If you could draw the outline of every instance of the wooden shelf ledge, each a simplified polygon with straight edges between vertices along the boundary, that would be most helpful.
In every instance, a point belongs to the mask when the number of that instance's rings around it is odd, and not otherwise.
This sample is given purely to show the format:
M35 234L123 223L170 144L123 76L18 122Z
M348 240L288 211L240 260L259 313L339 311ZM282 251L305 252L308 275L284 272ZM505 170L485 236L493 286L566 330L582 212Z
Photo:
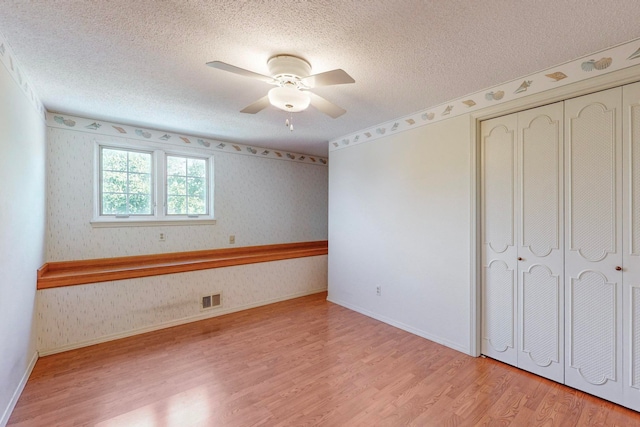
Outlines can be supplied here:
M37 289L43 289L119 280L216 268L313 256L326 255L328 251L328 241L315 241L305 242L198 251L158 254L135 256L45 263L38 271L37 278Z

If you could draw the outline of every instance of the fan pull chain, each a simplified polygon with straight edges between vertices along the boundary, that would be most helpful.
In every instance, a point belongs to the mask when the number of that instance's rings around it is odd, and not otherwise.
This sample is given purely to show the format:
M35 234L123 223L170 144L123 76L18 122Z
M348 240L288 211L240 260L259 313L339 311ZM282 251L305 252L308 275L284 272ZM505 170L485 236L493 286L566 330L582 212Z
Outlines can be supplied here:
M291 132L292 132L294 128L293 127L292 112L289 119L288 117L285 122L285 126L288 127Z

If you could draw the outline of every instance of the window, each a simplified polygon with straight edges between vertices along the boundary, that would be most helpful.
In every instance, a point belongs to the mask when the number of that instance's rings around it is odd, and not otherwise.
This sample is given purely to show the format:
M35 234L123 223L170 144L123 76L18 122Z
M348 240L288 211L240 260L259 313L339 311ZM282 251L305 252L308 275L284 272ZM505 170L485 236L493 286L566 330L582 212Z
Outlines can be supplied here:
M145 147L138 148L97 144L95 212L92 222L93 226L150 225L154 222L190 224L197 223L215 224L213 217L213 157L207 153L186 154Z
M152 153L101 147L101 176L100 183L101 189L100 214L121 216L136 215L153 215L152 182Z
M207 171L206 160L201 158L191 158L168 155L166 159L167 181L166 191L167 197L166 207L167 211L167 215L185 215L190 216L207 214L207 199L206 195Z

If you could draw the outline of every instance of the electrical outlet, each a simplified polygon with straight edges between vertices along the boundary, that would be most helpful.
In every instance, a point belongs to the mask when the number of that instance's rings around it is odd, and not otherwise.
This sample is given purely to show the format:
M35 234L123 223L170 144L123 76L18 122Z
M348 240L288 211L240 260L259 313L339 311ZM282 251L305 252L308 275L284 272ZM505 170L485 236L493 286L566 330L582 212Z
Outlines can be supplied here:
M166 234L164 232L160 232L162 233L159 233L159 241L166 241Z
M235 244L235 235L230 235L229 238L229 244Z
M376 292L377 296L381 296L381 286L377 286L376 288Z

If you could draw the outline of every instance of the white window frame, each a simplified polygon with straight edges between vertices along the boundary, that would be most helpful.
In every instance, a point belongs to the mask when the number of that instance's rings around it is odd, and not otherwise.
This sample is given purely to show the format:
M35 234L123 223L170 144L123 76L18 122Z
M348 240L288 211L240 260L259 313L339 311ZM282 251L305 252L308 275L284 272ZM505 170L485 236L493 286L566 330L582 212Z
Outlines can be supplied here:
M90 222L93 227L161 226L166 225L212 225L216 223L214 212L214 155L207 151L194 148L188 151L174 147L151 143L139 143L132 141L128 144L112 141L96 141L94 143L94 196L93 217ZM134 215L126 216L101 214L101 151L102 147L122 150L152 152L152 215ZM207 197L208 210L209 214L205 215L167 215L166 196L167 179L166 168L166 155L193 158L201 158L207 160L207 182L208 186Z
M188 159L194 159L205 160L207 183L207 190L211 189L210 188L211 164L208 157L190 154L178 154L174 152L165 151L163 156L164 160L164 213L165 216L171 218L189 218L191 219L201 217L206 217L210 216L208 213L203 215L191 215L169 214L168 211L168 184L167 163L167 157L178 157ZM207 199L206 208L207 212L211 212L212 207L210 201L210 191L207 191L206 198Z

